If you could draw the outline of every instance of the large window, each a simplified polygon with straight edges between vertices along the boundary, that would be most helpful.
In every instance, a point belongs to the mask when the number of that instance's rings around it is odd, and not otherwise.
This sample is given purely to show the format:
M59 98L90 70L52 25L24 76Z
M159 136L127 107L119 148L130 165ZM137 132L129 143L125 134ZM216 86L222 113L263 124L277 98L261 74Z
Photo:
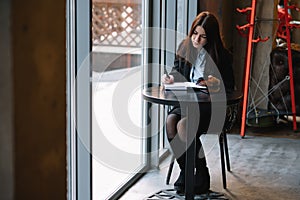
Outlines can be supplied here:
M67 0L67 39L68 71L68 156L68 166L69 198L83 200L116 199L149 168L159 166L160 158L166 153L167 143L165 139L164 127L166 108L158 105L152 105L143 101L141 94L142 88L155 84L160 85L160 77L165 70L170 70L178 43L183 38L190 19L195 13L195 0L179 0L175 1L159 0Z
M141 60L142 48L142 1L132 0L121 1L101 0L92 0L92 59L91 63L92 79L92 107L93 127L92 131L93 171L93 199L106 199L112 196L132 177L139 172L145 165L145 150L144 139L142 128L142 101L141 97L142 73L142 64Z
M68 78L68 114L69 122L68 126L69 166L69 198L86 200L91 199L117 199L128 186L141 175L147 164L146 141L145 132L142 127L143 119L143 102L141 98L142 80L142 12L143 6L142 1L135 0L117 1L96 0L92 1L86 0L67 0L67 10Z

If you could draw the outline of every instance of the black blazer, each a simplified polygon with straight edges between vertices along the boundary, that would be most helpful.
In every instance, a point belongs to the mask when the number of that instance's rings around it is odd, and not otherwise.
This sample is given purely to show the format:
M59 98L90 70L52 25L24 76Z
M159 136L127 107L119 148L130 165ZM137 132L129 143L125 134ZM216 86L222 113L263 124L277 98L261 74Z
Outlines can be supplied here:
M235 82L234 78L232 65L233 61L232 54L226 49L225 48L221 55L221 59L222 66L217 66L219 72L216 72L216 69L214 68L207 69L208 67L205 68L204 73L204 79L208 79L208 75L212 75L218 78L223 80L226 92L230 92L234 90L235 88ZM190 73L192 66L192 64L186 61L186 59L176 54L174 62L174 65L170 74L174 76L174 81L177 82L182 82L186 81L190 82ZM221 78L220 76L219 74L221 74Z

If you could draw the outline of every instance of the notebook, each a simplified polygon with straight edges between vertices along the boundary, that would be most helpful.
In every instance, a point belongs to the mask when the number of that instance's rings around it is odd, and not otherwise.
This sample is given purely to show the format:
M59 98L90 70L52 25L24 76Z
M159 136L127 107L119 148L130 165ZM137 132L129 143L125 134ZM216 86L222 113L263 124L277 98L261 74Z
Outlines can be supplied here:
M194 89L198 89L202 90L201 89L205 90L208 88L205 86L201 86L196 84L192 82L175 82L171 84L164 84L164 89L167 90L183 90Z

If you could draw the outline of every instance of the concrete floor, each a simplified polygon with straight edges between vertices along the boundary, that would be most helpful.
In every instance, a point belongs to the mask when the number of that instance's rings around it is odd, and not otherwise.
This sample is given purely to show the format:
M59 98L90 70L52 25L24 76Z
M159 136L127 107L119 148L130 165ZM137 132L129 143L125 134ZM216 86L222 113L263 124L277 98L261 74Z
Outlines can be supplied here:
M211 176L211 190L220 192L225 194L228 199L237 200L300 200L300 133L292 131L291 125L277 125L267 128L254 128L248 127L246 131L246 136L242 139L239 134L239 129L234 130L228 135L231 166L231 172L227 172L227 190L223 189L222 184L219 152L219 148L216 135L204 135L202 139L206 154ZM173 188L173 184L178 175L178 167L175 163L172 176L169 185L164 184L170 160L168 158L160 165L158 170L153 170L148 173L129 190L124 195L120 200L141 200L163 189Z

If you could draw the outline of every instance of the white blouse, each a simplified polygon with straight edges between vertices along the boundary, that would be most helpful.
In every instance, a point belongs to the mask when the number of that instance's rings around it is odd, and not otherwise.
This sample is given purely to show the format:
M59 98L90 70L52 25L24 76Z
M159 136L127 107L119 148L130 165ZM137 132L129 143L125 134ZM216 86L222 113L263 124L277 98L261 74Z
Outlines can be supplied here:
M199 52L196 60L194 65L192 67L190 74L190 78L191 82L197 83L195 82L197 82L199 78L204 77L204 70L206 65L207 59L206 60L207 53L205 49L203 47Z

